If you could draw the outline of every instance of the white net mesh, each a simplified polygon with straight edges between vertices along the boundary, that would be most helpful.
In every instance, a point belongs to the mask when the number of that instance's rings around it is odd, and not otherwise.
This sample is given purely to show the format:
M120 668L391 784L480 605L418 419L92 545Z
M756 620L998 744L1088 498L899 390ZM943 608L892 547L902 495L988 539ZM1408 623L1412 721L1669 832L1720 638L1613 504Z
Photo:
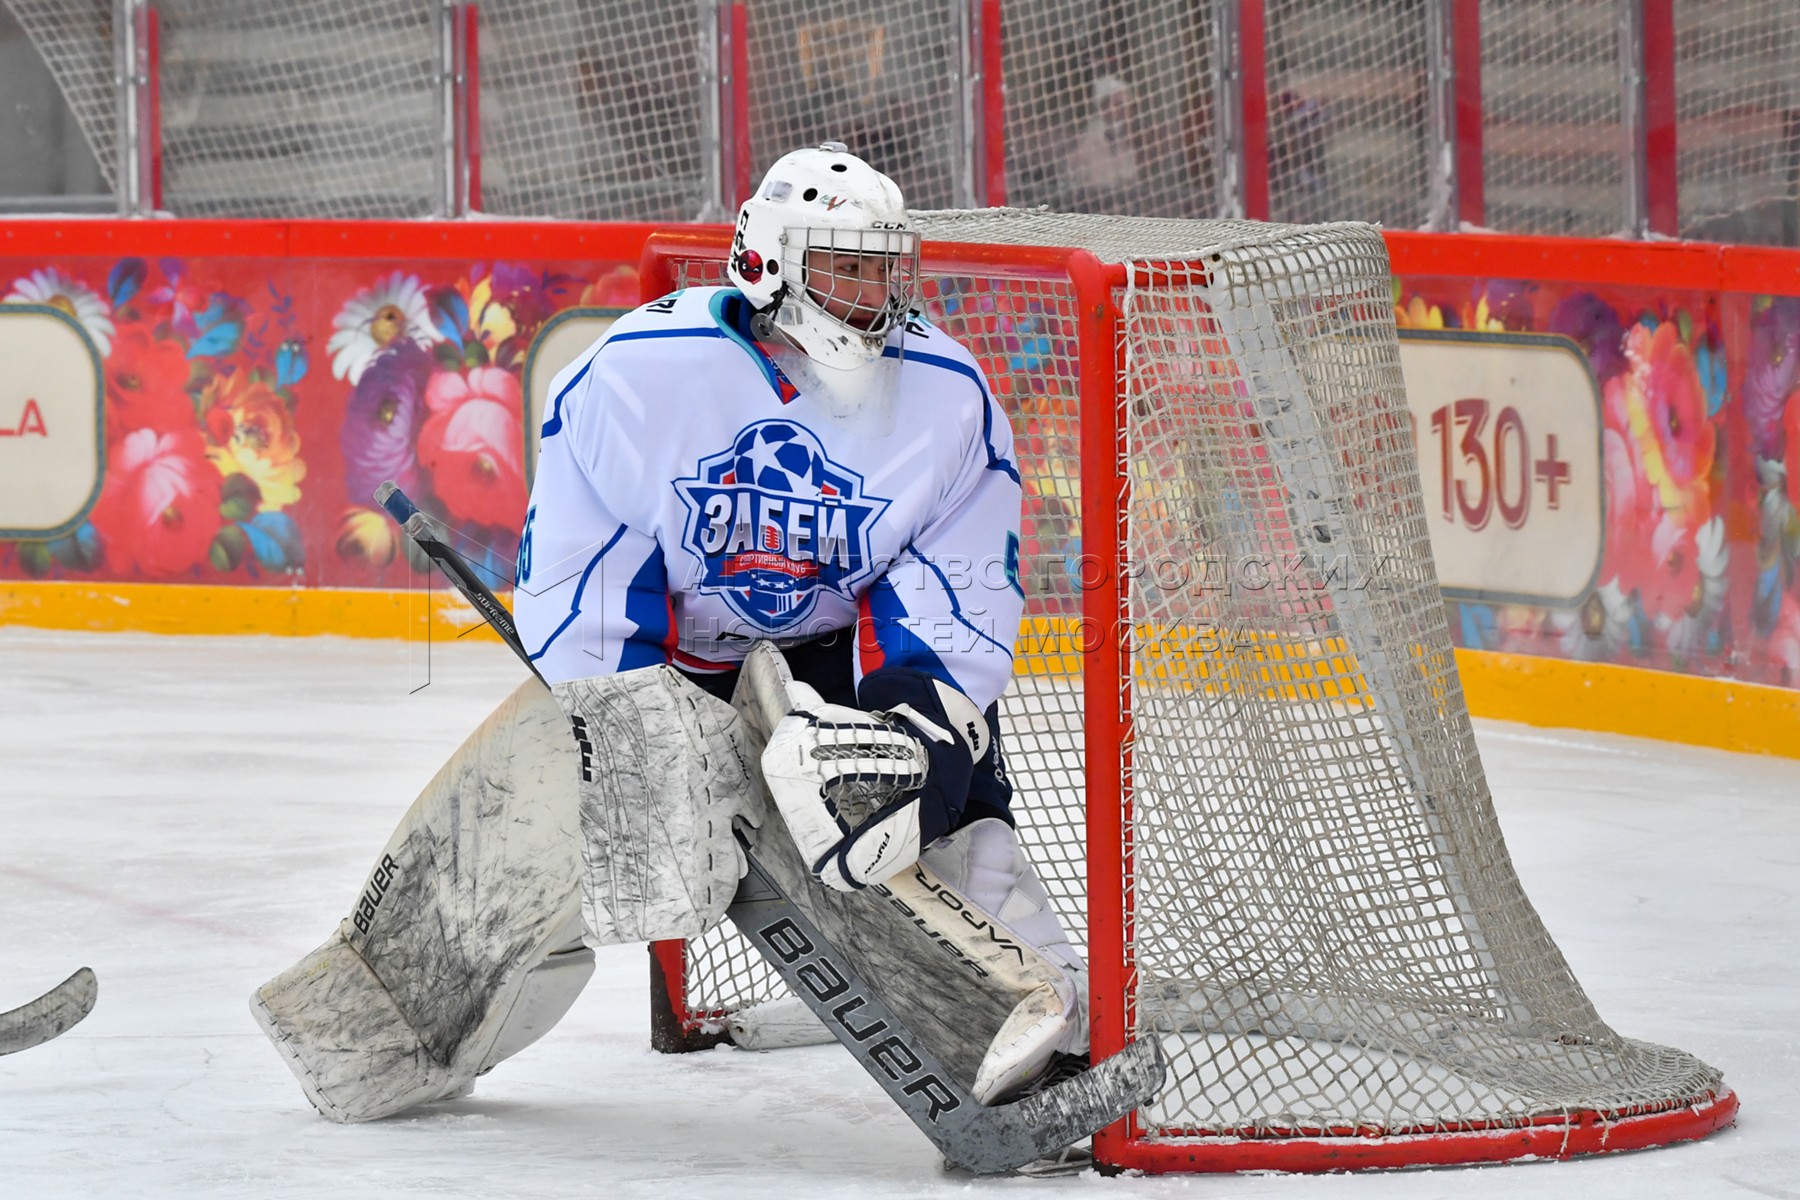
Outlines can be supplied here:
M1002 720L1024 838L1060 912L1083 942L1088 864L1104 857L1124 864L1130 929L1122 958L1091 961L1096 985L1124 1002L1135 1035L1160 1037L1171 1062L1165 1093L1137 1117L1149 1142L1227 1135L1398 1134L1537 1124L1592 1110L1609 1116L1680 1108L1720 1091L1719 1073L1682 1052L1620 1038L1599 1019L1518 885L1495 817L1458 680L1433 566L1399 366L1384 245L1372 227L1124 220L1020 213L920 214L928 240L1083 246L1127 269L1114 297L1122 374L1110 395L1078 395L1077 294L1067 282L1007 268L945 274L926 244L926 312L981 360L1014 421L1026 498L1027 622ZM1082 422L1117 412L1128 521L1122 560L1100 566L1126 581L1131 675L1098 686L1129 715L1127 739L1106 763L1083 762L1082 662L1067 636L1080 601L1077 449ZM690 1008L712 1010L773 996L780 988L734 936L716 931L697 946L687 985ZM1117 771L1124 788L1125 843L1086 845L1084 806L1091 771ZM684 281L716 279L716 264L694 262Z
M1681 225L1684 236L1765 244L1796 245L1796 200L1800 198L1800 25L1790 0L1740 0L1729 4L1684 0L1674 5L1677 55L1677 104Z
M1006 85L1004 134L1008 202L1020 206L1049 205L1063 210L1188 217L1204 216L1217 210L1219 195L1210 143L1211 31L1203 13L1182 0L1151 0L1137 4L1013 0L1003 5L1002 69Z
M1367 220L1404 228L1421 228L1428 216L1426 69L1426 24L1417 0L1358 0L1354 3L1323 5L1310 0L1286 0L1267 7L1268 167L1271 217L1279 221Z
M51 71L109 185L116 183L117 119L114 80L114 17L112 0L4 0Z
M161 28L161 93L165 207L185 215L393 218L427 216L439 210L439 85L436 66L436 5L429 0L372 0L352 5L291 4L280 0L158 0Z
M506 5L483 5L478 37L482 207L494 214L589 219L690 220L700 215L711 197L702 134L702 5L661 0L613 0L605 4L578 4L565 0L511 0Z
M893 0L875 7L853 0L760 0L749 7L750 141L754 182L780 156L798 147L835 139L897 181L911 203L945 207L956 202L955 187L965 146L959 85L963 58L955 7L935 0Z
M1604 236L1626 229L1625 186L1628 146L1623 124L1620 75L1621 8L1618 0L1489 0L1481 5L1481 80L1486 224L1494 229L1538 234Z

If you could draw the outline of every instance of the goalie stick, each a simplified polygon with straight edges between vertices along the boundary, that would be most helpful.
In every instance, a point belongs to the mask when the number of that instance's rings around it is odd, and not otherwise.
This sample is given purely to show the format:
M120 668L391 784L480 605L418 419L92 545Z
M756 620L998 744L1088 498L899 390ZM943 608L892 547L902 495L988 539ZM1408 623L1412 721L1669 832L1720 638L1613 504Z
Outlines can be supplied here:
M739 830L737 837L750 867L725 915L950 1163L979 1175L1009 1172L1077 1142L1152 1099L1160 1088L1165 1066L1158 1042L1144 1038L1087 1070L1018 1099L983 1107L782 889ZM376 500L482 615L506 644L541 681L508 610L453 548L436 535L429 521L392 481L377 489Z
M89 968L83 967L39 998L0 1014L0 1056L32 1048L58 1036L85 1018L92 1009L97 999L97 979Z

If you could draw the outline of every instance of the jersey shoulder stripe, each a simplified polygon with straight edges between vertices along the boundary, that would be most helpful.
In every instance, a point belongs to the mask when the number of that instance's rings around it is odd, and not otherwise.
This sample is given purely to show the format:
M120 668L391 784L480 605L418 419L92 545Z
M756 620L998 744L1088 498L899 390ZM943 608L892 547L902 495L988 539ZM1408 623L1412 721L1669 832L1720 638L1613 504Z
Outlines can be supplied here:
M590 376L595 359L610 346L637 340L679 337L717 337L722 336L707 312L707 294L723 290L716 288L688 288L640 306L618 317L603 335L570 366L575 372L564 384L556 388L549 405L549 413L540 430L540 439L549 439L563 430L565 403Z
M755 366L777 398L785 404L797 397L798 390L775 363L757 346L750 326L754 310L739 290L727 287L702 287L686 289L645 305L620 318L600 343L600 352L628 343L674 340L721 340L734 346ZM661 378L668 372L668 359L660 357L639 361L644 369ZM630 370L632 351L609 353L607 363Z
M1021 479L1017 466L1011 459L1011 429L972 353L963 345L917 315L909 318L904 354L905 361L920 363L965 378L974 384L981 406L982 433L987 455L987 468L1007 475L1017 484ZM897 357L903 352L891 345L883 354L887 357ZM996 419L1006 435L1002 440L996 438ZM915 328L923 328L923 336L914 333ZM914 345L915 341L923 341L925 349Z
M904 356L905 362L916 362L945 370L973 381L984 400L987 395L986 385L977 367L972 362L908 346L903 351L899 348L890 346L884 350L884 358L898 358Z
M602 346L615 342L633 340L650 331L678 334L694 331L714 329L714 322L710 314L710 301L715 294L735 290L721 287L688 287L645 303L618 317L600 341ZM717 336L716 331L703 336Z

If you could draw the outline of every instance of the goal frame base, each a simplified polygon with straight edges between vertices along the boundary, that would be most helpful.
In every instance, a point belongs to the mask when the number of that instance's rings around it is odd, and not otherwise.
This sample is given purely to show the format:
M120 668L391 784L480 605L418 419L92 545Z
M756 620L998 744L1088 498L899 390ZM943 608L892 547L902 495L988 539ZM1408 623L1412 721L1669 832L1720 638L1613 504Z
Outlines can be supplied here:
M1478 1165L1530 1159L1560 1160L1599 1154L1644 1150L1705 1137L1734 1123L1739 1106L1737 1094L1728 1088L1701 1104L1610 1119L1593 1110L1544 1118L1528 1126L1409 1134L1331 1137L1234 1138L1229 1136L1149 1141L1126 1133L1118 1124L1095 1136L1096 1166L1105 1173L1226 1173L1266 1171L1306 1174L1432 1166Z
M662 940L648 943L652 1050L669 1054L694 1053L733 1042L724 1013L699 1014L689 1011L683 999L683 977L686 966L685 942L680 940Z

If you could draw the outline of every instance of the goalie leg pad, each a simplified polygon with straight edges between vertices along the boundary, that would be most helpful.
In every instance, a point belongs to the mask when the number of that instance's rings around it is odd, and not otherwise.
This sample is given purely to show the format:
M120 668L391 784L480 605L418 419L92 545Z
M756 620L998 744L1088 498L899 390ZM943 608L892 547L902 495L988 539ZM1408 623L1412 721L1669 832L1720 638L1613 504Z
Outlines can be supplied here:
M1068 977L1076 1004L1069 1014L1065 1031L1049 1047L1056 1053L1081 1054L1088 1050L1088 969L1084 958L1072 944L1013 827L996 818L982 818L958 829L929 847L920 860L979 909L994 916L996 922L1030 945Z
M733 820L757 821L751 793L757 786L740 718L729 704L710 695L670 667L660 666L555 684L555 697L567 712L580 750L579 808L583 913L591 944L696 937L720 921L746 869L733 834Z
M339 1121L371 1120L467 1090L476 1076L562 1014L585 979L580 950L579 755L566 715L543 683L531 679L514 692L462 745L414 803L384 850L351 916L327 945L259 990L251 1006L320 1112ZM508 1028L516 1009L525 1025Z
M569 1011L595 971L595 954L583 941L579 912L569 912L561 933L550 941L558 946L529 971L509 1011L499 1023L493 1044L476 1073L481 1074L540 1039Z
M310 1103L327 1118L344 1123L376 1119L455 1092L458 1086L450 1070L433 1058L395 1003L394 997L338 931L326 943L256 991L250 1002L253 1016L298 1079Z

